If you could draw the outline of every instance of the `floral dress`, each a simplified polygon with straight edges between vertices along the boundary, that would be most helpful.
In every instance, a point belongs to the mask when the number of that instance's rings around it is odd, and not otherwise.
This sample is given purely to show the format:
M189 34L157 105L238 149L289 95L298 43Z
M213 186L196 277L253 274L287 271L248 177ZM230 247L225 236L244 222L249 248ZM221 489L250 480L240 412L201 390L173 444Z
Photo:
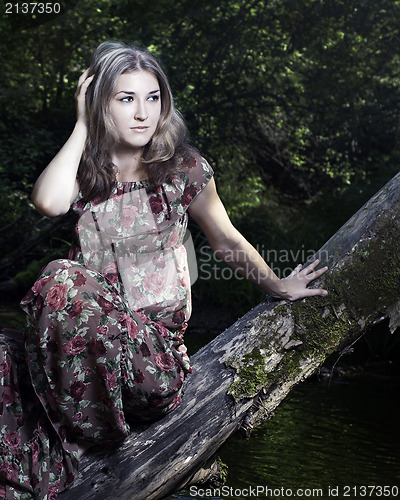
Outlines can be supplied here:
M185 245L189 205L213 175L212 169L202 157L192 154L182 160L181 171L173 176L171 182L152 189L147 181L116 183L108 200L99 203L78 198L72 207L78 218L69 258L50 262L20 304L27 314L27 330L17 339L18 333L4 330L0 337L0 371L2 396L0 406L0 499L55 499L60 492L73 482L78 463L78 444L107 444L123 439L137 422L158 419L175 408L181 401L183 379L191 370L182 338L191 312L190 275ZM25 341L25 358L12 351L10 341Z

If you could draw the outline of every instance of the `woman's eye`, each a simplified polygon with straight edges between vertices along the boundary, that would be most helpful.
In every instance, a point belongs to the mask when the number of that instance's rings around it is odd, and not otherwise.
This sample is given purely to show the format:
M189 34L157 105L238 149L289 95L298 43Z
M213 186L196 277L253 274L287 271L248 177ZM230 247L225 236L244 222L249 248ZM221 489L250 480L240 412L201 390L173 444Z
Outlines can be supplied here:
M134 100L132 96L126 96L122 98L119 100L122 102L133 102L133 100Z
M148 100L155 102L157 102L160 98L160 96L158 95L153 95L149 97Z

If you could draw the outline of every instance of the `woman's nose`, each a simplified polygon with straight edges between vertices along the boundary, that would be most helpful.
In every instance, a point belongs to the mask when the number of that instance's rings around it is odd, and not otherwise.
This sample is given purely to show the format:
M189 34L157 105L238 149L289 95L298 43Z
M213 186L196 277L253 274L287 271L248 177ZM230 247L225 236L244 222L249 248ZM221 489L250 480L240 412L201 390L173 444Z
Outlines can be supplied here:
M147 115L145 103L142 103L138 102L135 114L135 119L139 120L140 121L144 121L146 120L148 116Z

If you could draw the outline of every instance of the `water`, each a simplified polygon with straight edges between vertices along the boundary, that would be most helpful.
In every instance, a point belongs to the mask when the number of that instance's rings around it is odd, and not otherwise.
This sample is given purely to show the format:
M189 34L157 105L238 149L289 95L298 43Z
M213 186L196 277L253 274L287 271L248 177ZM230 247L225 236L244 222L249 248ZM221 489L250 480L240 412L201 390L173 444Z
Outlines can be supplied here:
M221 450L220 455L229 468L229 475L223 491L206 491L193 488L181 491L167 498L171 500L200 498L217 500L228 499L243 500L251 497L256 498L353 498L400 497L400 432L399 421L400 399L399 395L400 383L399 371L389 373L373 372L335 380L306 382L297 387L277 409L273 418L254 431L248 442L238 434L230 439ZM363 488L372 485L389 486L395 488ZM256 486L263 487L257 493Z

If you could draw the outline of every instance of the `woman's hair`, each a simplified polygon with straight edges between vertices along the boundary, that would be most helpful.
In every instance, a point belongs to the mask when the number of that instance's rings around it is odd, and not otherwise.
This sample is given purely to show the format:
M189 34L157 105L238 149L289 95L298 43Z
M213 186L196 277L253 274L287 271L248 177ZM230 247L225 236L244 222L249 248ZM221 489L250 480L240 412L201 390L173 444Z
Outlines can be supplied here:
M110 102L120 74L142 70L147 71L156 77L160 86L161 102L161 111L158 125L151 141L145 146L141 160L146 166L150 183L155 186L168 182L172 175L179 167L179 157L189 149L187 142L187 130L183 119L174 106L172 94L166 75L154 57L144 49L114 41L101 43L94 53L89 69L89 75L95 75L87 90L86 97L88 120L88 134L78 173L78 178L82 194L86 198L103 200L108 197L116 179L114 166L111 160L111 150L119 139L110 112Z

